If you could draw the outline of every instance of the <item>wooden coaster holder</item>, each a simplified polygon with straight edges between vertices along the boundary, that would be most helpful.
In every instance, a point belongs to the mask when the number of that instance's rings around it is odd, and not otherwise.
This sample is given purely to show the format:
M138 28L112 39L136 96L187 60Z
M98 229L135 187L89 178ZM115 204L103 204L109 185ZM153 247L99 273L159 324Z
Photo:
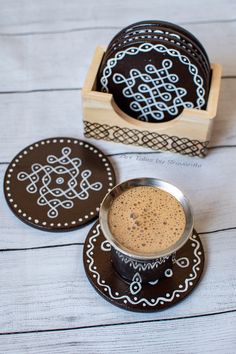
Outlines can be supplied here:
M120 109L115 102L112 94L96 91L96 80L99 67L105 51L105 47L97 47L82 90L83 119L84 125L84 136L92 138L101 139L126 144L131 144L149 148L154 150L171 151L194 156L205 157L212 132L213 123L216 115L218 102L221 78L221 65L217 64L211 64L212 73L211 78L211 82L206 110L190 109L184 109L180 115L172 121L161 123L152 123L140 121L129 116Z

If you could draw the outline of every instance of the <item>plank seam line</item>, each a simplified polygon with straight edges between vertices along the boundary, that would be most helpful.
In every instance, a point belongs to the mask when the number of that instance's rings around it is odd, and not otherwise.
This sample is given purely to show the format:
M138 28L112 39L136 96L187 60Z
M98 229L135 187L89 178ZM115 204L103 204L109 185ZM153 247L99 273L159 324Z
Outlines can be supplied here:
M138 152L134 152L130 151L132 152L120 152L111 154L107 154L108 157L112 157L126 155L145 155L156 154L160 154L164 152L160 151L152 151ZM212 150L215 149L231 148L235 148L236 146L236 145L220 145L216 146L211 146L207 148ZM1 163L0 161L0 165L8 165L11 163L7 161L2 161Z
M73 87L71 88L47 88L27 90L18 90L4 91L0 91L1 96L2 95L11 94L23 94L31 93L50 92L60 92L69 91L67 92L74 91L80 91L83 89L80 87ZM236 75L227 75L221 77L222 80L227 79L236 79Z
M78 246L82 246L85 244L82 242L76 242L74 243L62 244L50 245L40 246L25 248L6 248L0 249L0 252L9 252L34 250L52 248L57 248L64 247L75 246L80 245ZM201 232L197 234L201 235L204 235L211 234L215 233L228 231L232 230L236 230L236 226L234 227L232 227L220 229L209 231Z
M68 91L80 91L83 89L80 87L73 87L71 88L49 88L41 89L23 90L5 91L0 91L1 96L2 95L9 94L23 94L32 93L49 92L58 92L63 91L61 92Z
M75 246L80 245L78 246L82 246L85 244L82 242L76 242L74 243L63 244L49 245L41 246L21 248L6 248L0 249L0 252L8 252L21 251L36 250L41 249L54 248L67 247L71 246Z
M217 146L209 146L208 149L213 150L213 149L222 148L232 148L236 147L236 145L217 145L219 146L215 145Z
M156 154L160 154L164 152L160 151L152 151L138 152L134 152L130 151L132 152L120 152L111 154L107 154L108 157L120 156L125 155L143 155ZM218 146L212 146L207 148L210 149L218 149L229 148L235 148L236 146L236 145L220 145ZM0 162L0 165L8 165L11 163L7 161L2 161L4 162Z
M236 77L236 75L225 75L220 77L222 78L220 79L235 79Z
M13 33L5 32L7 33L2 32L1 31L0 36L4 37L10 37L17 36L15 37L24 36L42 35L55 34L69 33L86 31L107 30L120 30L123 28L120 26L90 26L88 27L83 27L73 28L65 30L46 31L18 32L20 33L12 32ZM236 21L236 19L218 19L214 20L209 20L191 21L187 21L179 22L179 25L194 25L205 24L226 23L232 23Z
M189 319L203 317L207 317L220 315L230 313L232 313L236 312L236 309L231 309L233 310L228 310L210 313L206 314L187 316L176 317L163 319L158 319L148 320L138 321L124 322L109 324L102 324L86 326L76 327L48 329L37 330L21 331L4 332L0 332L0 336L7 335L19 335L23 334L42 333L54 332L65 331L80 330L94 328L102 328L116 326L125 326L137 324L153 323L158 322L176 321L185 319Z
M161 151L152 151L138 152L134 152L130 151L132 152L120 152L111 154L107 154L108 157L110 157L122 155L140 155L157 154L164 153ZM209 149L228 148L234 148L236 147L236 143L235 145L221 145L211 146L207 148ZM193 158L193 162L195 161Z
M202 235L211 234L221 232L233 230L236 230L236 227L228 227L230 228L225 228L209 231L204 232L200 232L197 234Z

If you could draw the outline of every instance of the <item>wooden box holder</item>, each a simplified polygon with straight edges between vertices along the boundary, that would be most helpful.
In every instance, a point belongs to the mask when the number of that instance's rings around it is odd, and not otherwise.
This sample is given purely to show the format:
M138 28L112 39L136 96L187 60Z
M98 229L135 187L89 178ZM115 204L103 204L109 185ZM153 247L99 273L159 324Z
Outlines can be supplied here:
M214 119L216 115L220 87L221 73L221 66L218 64L211 64L212 74L211 83L206 110L190 109L184 109L180 115L172 121L161 123L152 123L140 121L129 116L120 109L115 102L112 94L100 92L96 91L96 79L98 70L105 51L105 47L97 47L91 64L88 71L84 86L82 90L82 95L84 127L84 133L86 137L107 140L120 143L137 145L157 150L171 151L192 156L197 156L204 157L207 152L207 147L209 143L213 125Z

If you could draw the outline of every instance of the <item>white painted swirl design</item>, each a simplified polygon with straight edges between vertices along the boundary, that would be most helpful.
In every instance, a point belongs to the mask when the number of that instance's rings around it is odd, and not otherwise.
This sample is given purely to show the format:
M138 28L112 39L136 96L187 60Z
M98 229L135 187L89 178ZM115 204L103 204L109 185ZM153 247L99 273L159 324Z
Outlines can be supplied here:
M93 250L94 252L94 244L97 238L101 235L100 230L100 224L96 224L96 229L93 230L93 235L89 238L86 252L88 267L93 277L99 286L108 294L111 299L118 300L122 300L125 304L129 303L133 305L138 304L142 304L144 307L147 306L153 307L159 304L171 303L175 297L180 297L180 294L188 291L193 285L193 281L197 278L199 270L200 270L199 265L201 264L201 260L200 256L201 252L199 250L200 246L200 242L197 240L196 235L192 235L190 238L194 247L193 253L195 262L191 269L191 273L187 276L182 284L176 283L176 288L170 293L166 294L166 296L159 296L150 300L146 298L142 297L132 297L133 293L127 294L121 294L116 291L116 289L112 289L101 276L99 272L97 271L97 267L94 263ZM138 288L133 289L133 291L141 291L141 280L137 278L137 273L134 281L136 284L139 283ZM154 286L158 281L154 281L149 284Z
M140 113L138 117L141 120L148 121L150 117L156 120L163 120L167 111L170 116L177 116L180 107L185 108L193 108L194 104L191 102L183 100L187 93L187 90L183 87L178 87L177 84L179 81L179 76L168 71L173 67L173 61L166 59L162 61L162 66L158 69L152 64L147 64L145 67L145 72L143 73L136 69L131 69L128 77L126 78L122 75L117 73L113 75L113 81L117 84L124 84L125 86L122 92L124 97L131 99L130 108L132 111ZM137 82L139 83L136 90L133 89Z
M37 163L32 164L30 173L24 171L18 172L17 179L20 181L28 181L29 183L26 187L27 192L33 194L37 194L37 204L40 206L47 206L48 208L47 216L50 218L56 218L59 213L59 208L68 209L73 208L75 199L84 200L89 199L89 193L91 190L98 191L102 188L102 183L98 182L90 183L89 180L92 174L91 170L87 169L81 171L82 162L79 157L70 158L71 150L68 146L61 149L61 156L58 157L54 155L47 156L47 163L44 165ZM78 177L82 178L79 184L78 182Z
M128 257L116 250L116 253L120 260L126 264L128 264L134 269L140 271L145 271L149 269L151 269L158 268L160 264L161 265L168 259L172 256L167 256L161 257L153 261L148 262L144 262L133 260L129 257Z
M143 43L136 47L130 47L124 50L117 52L114 57L108 59L100 79L101 89L104 92L109 92L108 86L110 77L118 84L125 83L125 87L122 92L125 98L131 98L132 100L130 107L133 111L139 112L139 118L146 121L151 117L157 120L162 120L165 112L175 116L180 107L201 109L205 103L205 90L203 86L204 82L196 67L187 56L181 54L179 50L171 48L167 48L165 45L159 44ZM177 59L182 65L186 66L190 75L189 79L193 81L193 86L196 90L196 101L193 105L193 102L184 101L184 97L187 93L186 89L175 85L179 78L175 73L170 74L168 70L172 67L172 60L168 59L162 61L162 68L158 68L150 64L146 65L144 74L135 68L130 69L129 77L125 78L123 75L115 73L115 66L127 56L135 56L141 52L145 53L153 51L164 54L168 54L169 57ZM134 92L132 89L137 78L144 80L139 89L140 92ZM148 97L144 98L144 93L151 81L151 84L148 90ZM165 103L172 99L173 103L169 105ZM157 93L153 93L156 89ZM169 84L169 89L166 88Z

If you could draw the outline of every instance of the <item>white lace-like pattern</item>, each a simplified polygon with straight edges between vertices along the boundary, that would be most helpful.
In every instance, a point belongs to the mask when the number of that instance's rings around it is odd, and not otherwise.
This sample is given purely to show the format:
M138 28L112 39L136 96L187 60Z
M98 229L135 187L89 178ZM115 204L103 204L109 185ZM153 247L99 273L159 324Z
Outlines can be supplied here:
M89 179L92 173L89 169L81 170L82 162L79 157L70 158L71 150L68 146L61 149L61 156L57 157L53 155L47 156L47 163L44 165L37 163L32 164L30 173L25 172L23 171L18 173L17 178L20 181L28 181L29 183L26 188L27 192L33 194L37 194L37 204L40 206L47 206L48 210L47 214L49 218L56 218L59 213L59 208L69 209L73 208L75 199L86 200L89 196L89 190L98 191L103 187L101 182L90 183ZM78 177L83 177L78 185ZM52 184L56 186L52 188Z
M121 259L121 261L125 263L125 264L129 264L129 266L136 270L140 271L144 271L148 269L152 269L157 268L161 265L168 259L172 256L167 256L161 257L157 259L154 261L146 262L142 263L131 259L132 258L127 257L118 251L116 251L117 256Z
M89 270L93 275L96 280L97 284L108 294L111 299L118 300L122 300L125 304L129 303L134 305L142 303L143 307L148 306L153 307L159 304L169 303L172 302L175 297L180 297L181 293L187 292L193 285L193 281L197 278L199 270L200 270L199 266L201 262L201 257L200 259L201 252L199 251L200 247L200 242L197 240L196 235L193 235L189 238L192 242L192 246L194 249L193 253L195 257L195 262L191 269L189 276L185 278L184 283L176 284L176 288L172 292L167 294L164 296L157 297L150 300L144 297L140 297L134 298L129 295L137 295L141 291L142 287L142 279L138 271L134 276L130 285L130 290L131 294L119 294L116 290L111 288L105 280L101 278L101 274L97 271L97 267L94 261L93 252L95 247L94 243L101 234L100 228L100 224L96 224L96 229L93 230L93 234L90 238L87 246L88 248L86 251L87 261L89 265ZM174 261L179 267L184 268L188 267L190 263L188 257L183 257ZM101 249L106 252L110 252L109 242L104 240L101 245ZM173 277L173 270L168 268L165 272L165 277ZM160 281L158 279L148 283L151 285L155 285Z
M194 104L189 101L184 101L184 97L187 93L186 89L182 87L177 87L176 83L179 81L178 75L170 73L169 69L172 68L173 64L171 60L165 59L162 63L162 67L158 69L153 64L147 64L145 67L145 73L141 73L139 70L135 69L130 70L130 76L127 78L120 74L113 74L113 81L117 84L123 84L126 86L122 91L123 96L131 99L130 108L132 111L140 113L138 117L141 120L148 121L151 117L156 120L163 120L167 111L170 116L177 116L180 107L187 108L193 108ZM135 91L134 88L137 82L140 83Z
M125 50L117 52L114 57L108 60L104 69L100 80L101 86L103 92L109 92L108 85L108 80L110 76L116 84L123 84L126 86L122 91L123 96L132 100L130 104L130 109L139 113L138 118L147 122L151 117L155 120L163 120L167 111L169 115L177 116L180 108L195 108L199 109L205 105L205 91L203 87L203 80L198 72L198 68L193 64L187 56L183 55L176 49L170 49L161 44L154 45L150 43L144 43L137 47L130 47ZM169 69L173 67L173 62L169 59L163 60L161 68L157 68L151 64L146 64L144 74L135 68L131 69L127 78L120 74L113 72L118 62L124 59L125 56L134 56L141 52L145 53L154 50L160 53L166 53L171 57L177 58L184 65L186 65L196 88L196 104L188 101L184 101L184 97L187 93L186 89L182 87L177 87L176 84L179 80L178 74L170 73ZM133 89L138 79L139 80L138 91Z

